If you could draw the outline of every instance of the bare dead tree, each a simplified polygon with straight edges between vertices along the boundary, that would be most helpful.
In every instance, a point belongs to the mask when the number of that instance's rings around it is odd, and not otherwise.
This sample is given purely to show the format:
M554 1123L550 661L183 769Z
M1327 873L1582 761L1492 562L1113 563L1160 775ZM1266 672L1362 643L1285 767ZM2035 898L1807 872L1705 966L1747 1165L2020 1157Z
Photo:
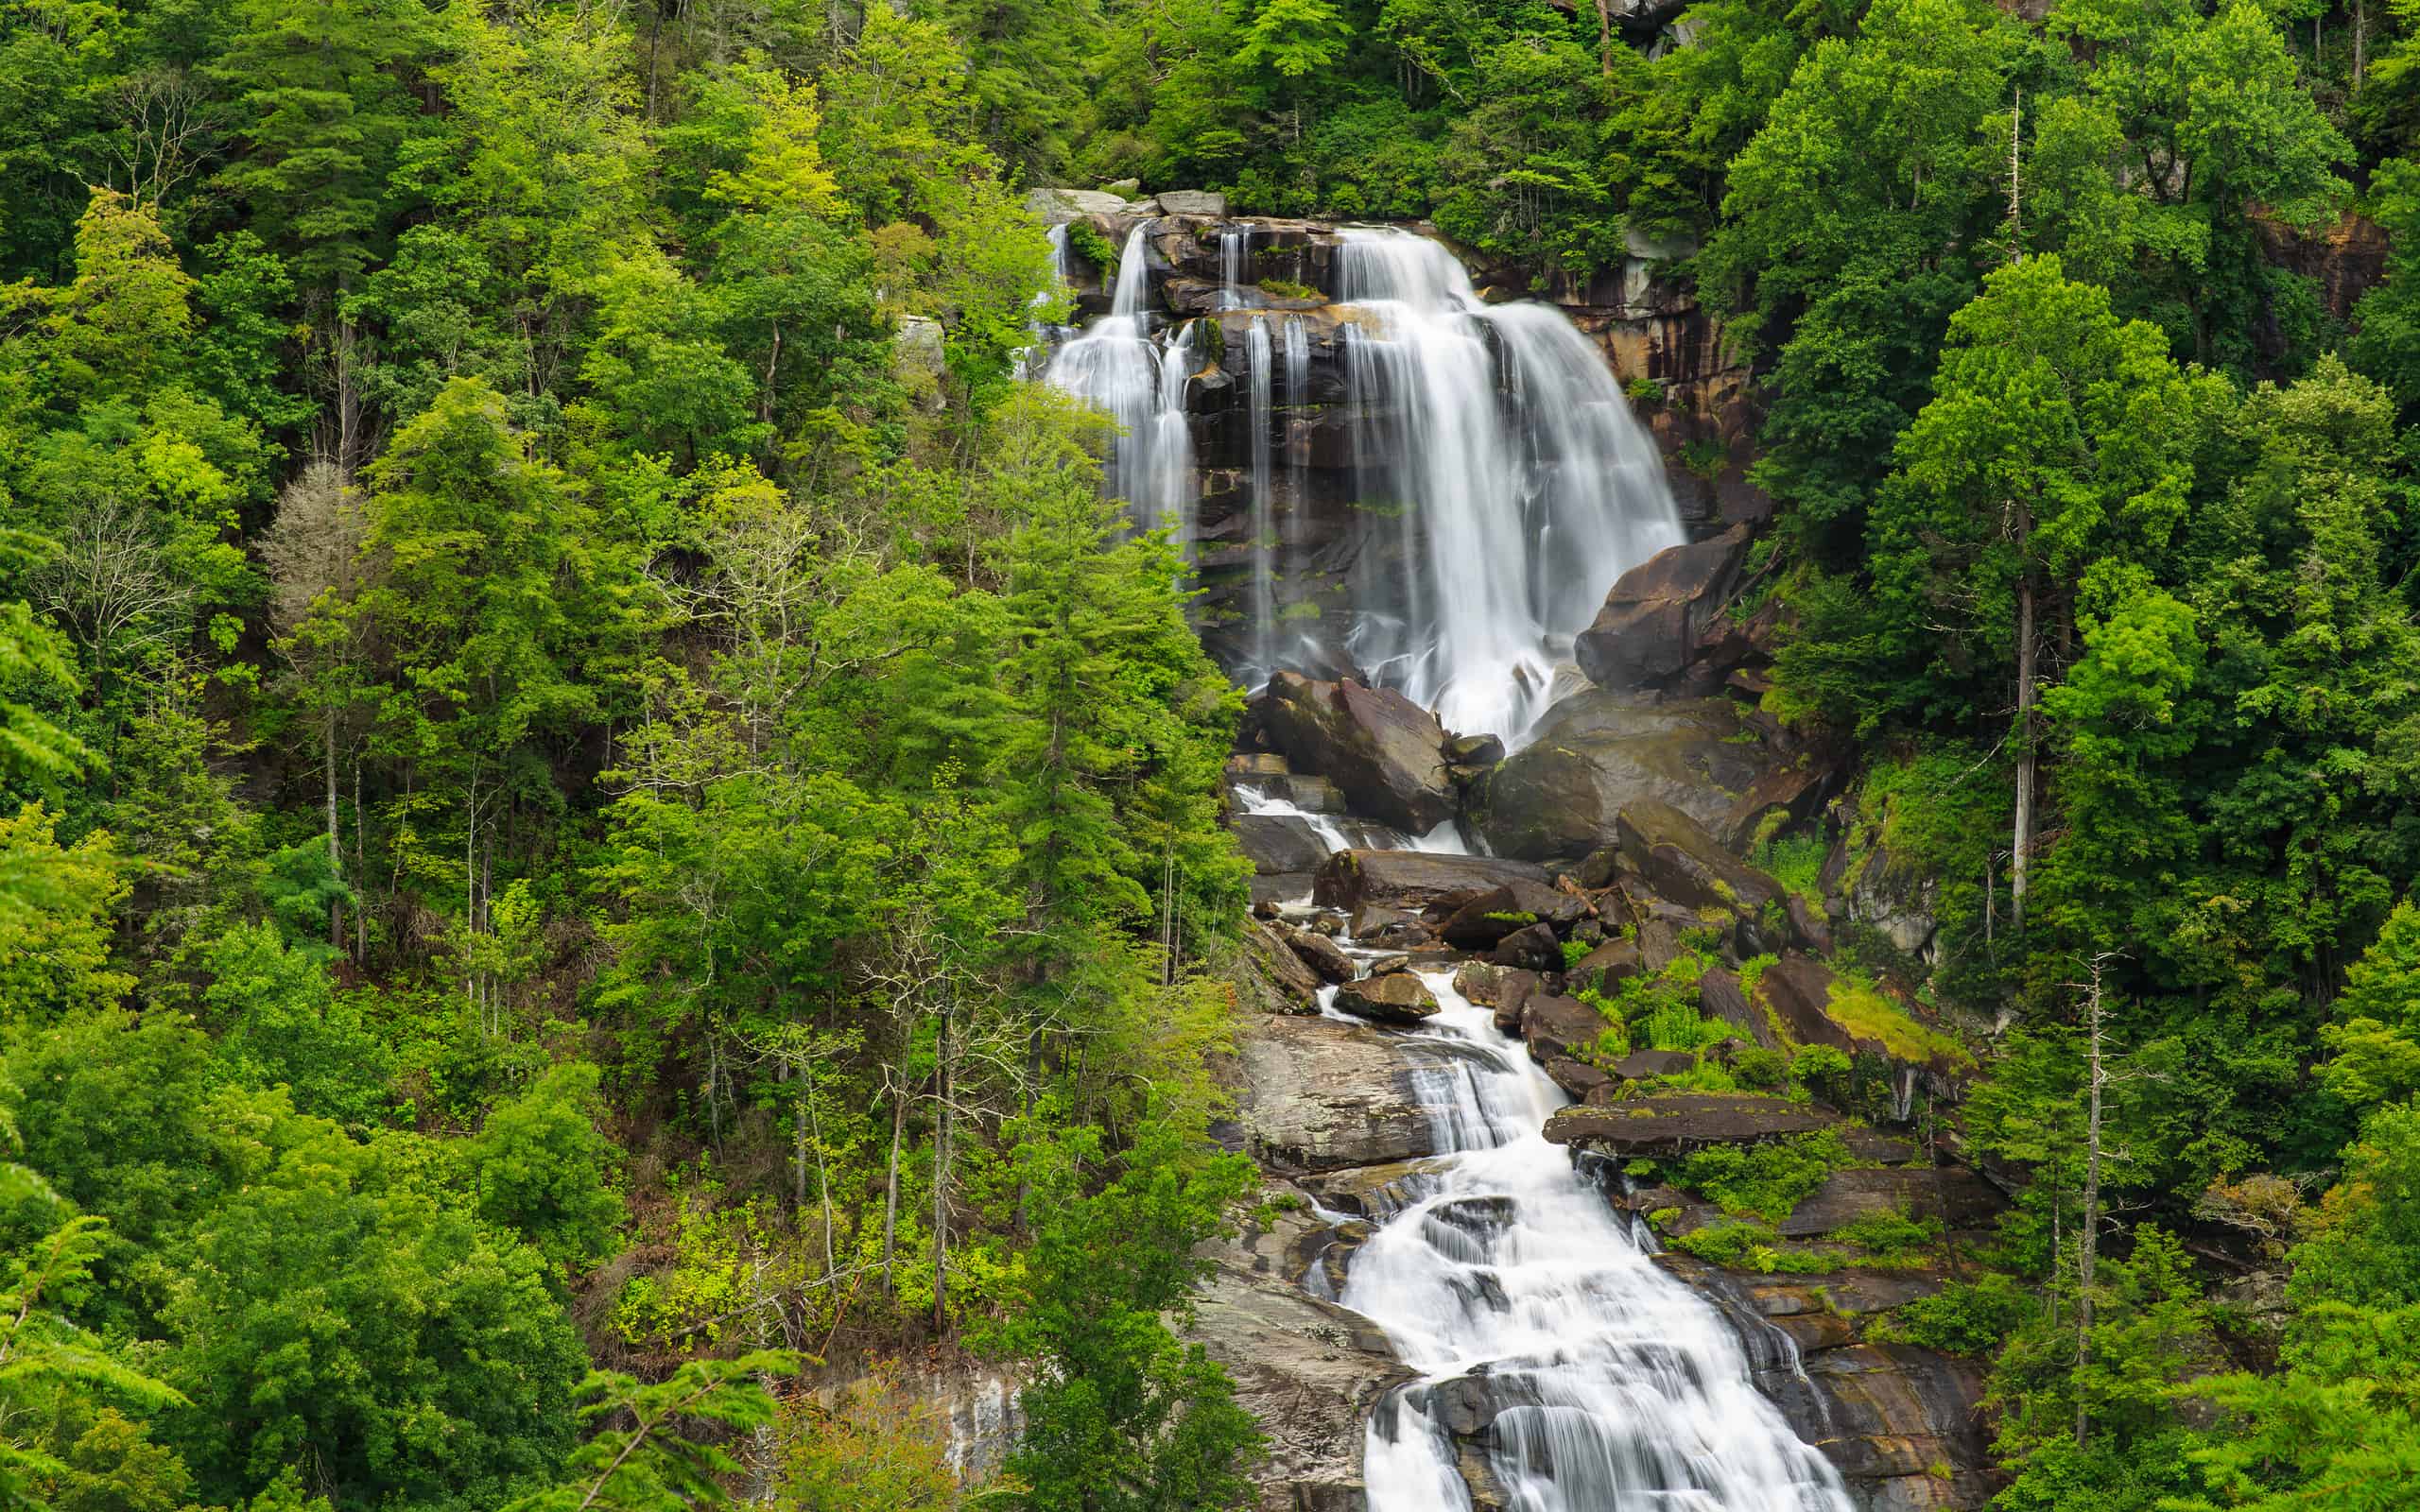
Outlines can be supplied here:
M95 691L106 696L112 677L120 668L169 645L189 630L193 590L180 581L137 510L112 500L84 513L63 535L61 548L43 576L39 602L63 624L94 661Z
M360 652L358 627L340 609L354 600L362 585L362 558L369 529L360 498L333 461L312 462L281 491L278 515L260 540L260 552L271 574L271 620L279 634L276 645L301 682L318 684L324 778L325 828L332 879L341 885L345 877L339 822L338 782L340 736L346 709L333 676L354 660ZM341 900L330 900L331 943L341 952L344 942Z
M124 171L127 194L139 204L159 205L176 186L197 173L217 131L208 92L182 68L151 69L121 77L110 89L109 106L124 133L111 141L109 149L116 169Z

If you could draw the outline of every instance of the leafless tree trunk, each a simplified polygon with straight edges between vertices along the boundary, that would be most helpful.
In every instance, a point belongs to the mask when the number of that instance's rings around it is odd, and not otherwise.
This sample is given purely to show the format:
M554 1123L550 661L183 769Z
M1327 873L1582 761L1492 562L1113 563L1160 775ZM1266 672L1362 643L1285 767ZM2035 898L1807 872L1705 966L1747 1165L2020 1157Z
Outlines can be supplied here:
M945 1005L939 1018L935 1079L937 1110L933 1167L933 1254L934 1258L933 1319L937 1333L946 1331L946 1265L948 1232L947 1199L949 1143L952 1129L950 1067L950 1012Z
M2103 1062L2102 976L2105 955L2092 958L2086 1004L2087 1038L2087 1156L2079 1239L2076 1369L2079 1382L2089 1358L2098 1234L2101 1156L2102 1098L2107 1077ZM2088 1433L2088 1412L2079 1384L2075 1418L2075 1443L2080 1450L2085 1446Z
M2017 588L2018 595L2016 718L2017 758L2015 781L2013 850L2010 866L2011 921L2013 933L2021 933L2033 828L2037 757L2033 721L2036 672L2036 605L2031 563L2021 566ZM2016 510L2018 552L2022 562L2030 544L2030 510L2020 503Z

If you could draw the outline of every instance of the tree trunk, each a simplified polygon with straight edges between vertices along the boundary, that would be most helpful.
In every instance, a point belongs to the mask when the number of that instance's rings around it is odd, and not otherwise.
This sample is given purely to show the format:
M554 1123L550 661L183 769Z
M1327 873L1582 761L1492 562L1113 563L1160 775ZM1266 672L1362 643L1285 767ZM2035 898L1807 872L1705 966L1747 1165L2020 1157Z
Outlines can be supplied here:
M908 1098L908 1090L904 1082L892 1091L893 1105L889 1160L887 1168L882 1258L883 1287L887 1296L894 1292L893 1269L896 1239L901 1160Z
M939 1018L935 1079L937 1106L933 1183L933 1252L934 1258L933 1319L936 1334L946 1332L947 1177L951 1124L949 1072L949 1014L945 1007Z
M363 896L355 900L354 921L356 961L366 959L366 911L367 875L364 846L366 831L363 801L361 763L357 758L354 764L353 802L354 821L354 874L364 877Z
M344 923L341 892L344 871L339 826L337 735L337 713L332 705L323 714L323 754L325 765L325 814L331 877L337 889L330 898L330 944L339 954L344 950Z
M2017 760L2014 790L2014 816L2010 877L2012 932L2021 934L2033 825L2036 762L2032 713L2035 701L2035 593L2030 566L2021 572L2018 586L2018 625L2016 713ZM2028 512L2019 506L2018 543L2021 556L2026 549L2030 529Z
M2101 958L2093 960L2087 1005L2088 1040L2087 1103L2087 1157L2079 1240L2076 1368L2079 1377L2088 1362L2097 1251L2099 1186L2100 1177L2102 1097L2105 1076L2102 1060L2102 1022ZM2075 1443L2080 1450L2086 1445L2089 1417L2079 1387L2075 1422Z
M2352 71L2351 83L2353 90L2358 92L2361 85L2365 69L2365 33L2366 27L2365 0L2355 0L2353 10Z
M1599 27L1600 72L1603 77L1611 78L1613 75L1612 61L1613 33L1610 0L1595 0Z

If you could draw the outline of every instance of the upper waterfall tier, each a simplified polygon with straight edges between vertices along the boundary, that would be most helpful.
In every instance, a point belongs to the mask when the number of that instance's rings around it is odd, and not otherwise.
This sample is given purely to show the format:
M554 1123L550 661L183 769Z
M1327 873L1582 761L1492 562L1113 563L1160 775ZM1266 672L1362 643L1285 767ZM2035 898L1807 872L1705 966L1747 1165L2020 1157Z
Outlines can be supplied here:
M1110 411L1122 425L1109 481L1146 526L1167 526L1189 548L1207 592L1203 639L1240 679L1256 684L1276 669L1329 676L1347 671L1405 692L1456 730L1521 739L1550 701L1572 644L1620 572L1684 538L1657 451L1633 415L1601 350L1551 306L1483 302L1447 248L1406 230L1166 220L1134 225L1117 260L1111 310L1059 349L1045 370L1048 381Z

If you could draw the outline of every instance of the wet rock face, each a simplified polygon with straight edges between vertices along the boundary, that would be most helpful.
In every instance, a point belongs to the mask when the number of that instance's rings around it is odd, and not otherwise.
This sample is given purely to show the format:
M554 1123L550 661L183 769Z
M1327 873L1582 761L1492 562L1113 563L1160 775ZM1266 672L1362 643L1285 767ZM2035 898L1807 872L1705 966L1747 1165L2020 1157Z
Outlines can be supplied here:
M1445 733L1431 715L1394 691L1369 688L1350 680L1323 682L1283 671L1271 679L1267 694L1256 707L1257 723L1267 741L1295 767L1327 777L1345 796L1349 807L1367 817L1416 834L1427 833L1454 815L1455 803L1444 759Z
M1616 816L1616 833L1622 853L1649 887L1660 897L1704 912L1718 910L1752 919L1783 899L1783 887L1771 877L1731 855L1703 825L1671 804L1650 798L1625 806Z
M1317 1017L1265 1017L1245 1022L1238 1036L1238 1070L1243 1086L1238 1120L1248 1146L1264 1163L1286 1173L1317 1172L1401 1161L1437 1153L1429 1115L1407 1062L1376 1028L1361 1028Z
M1573 652L1582 671L1600 687L1619 692L1666 687L1687 679L1709 692L1737 662L1719 664L1732 639L1725 611L1753 536L1743 524L1707 541L1670 547L1625 574L1613 587L1592 625L1578 636ZM1748 644L1742 639L1735 648L1742 660Z
M1397 850L1352 850L1334 853L1322 868L1314 882L1313 898L1317 905L1352 912L1374 905L1413 914L1449 899L1455 905L1509 882L1547 883L1545 868L1528 863L1495 858Z
M1659 703L1643 697L1590 691L1563 701L1541 721L1530 745L1497 765L1473 787L1472 824L1495 854L1536 861L1582 858L1618 840L1616 819L1625 807L1650 799L1670 805L1703 826L1720 825L1737 796L1773 765L1774 758L1746 735L1737 706L1728 697Z
M1345 984L1339 988L1334 1003L1338 1010L1377 1022L1397 1025L1412 1025L1440 1012L1440 1006L1432 993L1414 974L1399 971Z

